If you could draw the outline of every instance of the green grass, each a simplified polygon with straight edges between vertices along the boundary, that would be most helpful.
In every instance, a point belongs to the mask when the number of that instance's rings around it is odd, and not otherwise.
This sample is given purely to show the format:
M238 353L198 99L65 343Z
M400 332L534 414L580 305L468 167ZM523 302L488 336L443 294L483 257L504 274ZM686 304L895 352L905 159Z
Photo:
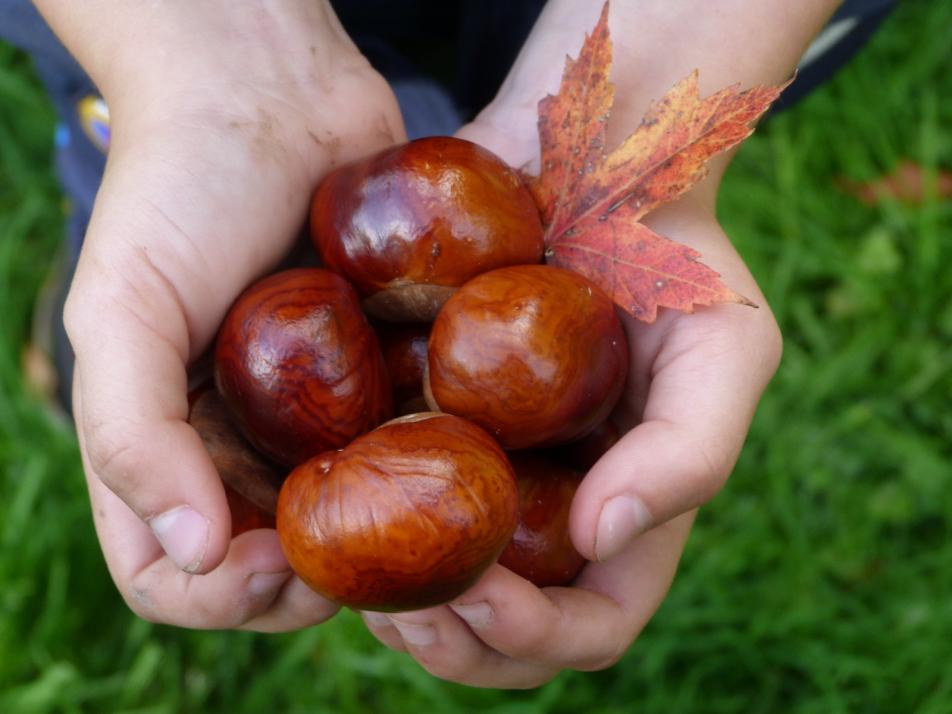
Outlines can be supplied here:
M927 168L952 167L952 33L952 5L907 1L858 59L819 93L763 127L741 152L726 181L721 207L723 221L759 279L782 325L786 340L783 366L763 401L741 460L726 490L702 511L671 595L637 644L616 668L593 674L565 673L539 691L517 693L473 690L437 681L404 657L384 650L346 613L321 628L282 636L194 632L147 624L130 615L109 580L93 532L73 435L24 390L19 366L33 301L62 233L63 204L50 170L53 115L22 57L0 46L0 701L1 712L496 712L914 712L941 714L952 710L952 487L952 201L933 199L918 207L887 202L867 208L838 189L838 178L872 179L906 156Z

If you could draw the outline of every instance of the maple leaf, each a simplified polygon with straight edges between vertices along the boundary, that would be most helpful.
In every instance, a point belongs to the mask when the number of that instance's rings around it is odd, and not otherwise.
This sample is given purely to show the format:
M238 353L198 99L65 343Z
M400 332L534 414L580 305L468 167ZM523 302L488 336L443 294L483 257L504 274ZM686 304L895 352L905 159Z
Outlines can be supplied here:
M529 183L546 227L547 262L579 272L603 288L619 306L641 321L654 322L659 305L692 313L695 306L724 302L753 303L724 285L716 272L699 262L699 252L661 236L638 221L650 211L682 195L707 174L706 161L742 142L753 130L753 124L779 95L784 87L757 87L743 91L734 85L705 98L700 98L697 70L676 85L659 101L653 104L636 130L614 150L607 152L605 127L614 101L614 87L609 81L612 51L606 1L596 27L586 39L577 59L567 58L559 92L540 101L538 124L541 148L541 173Z

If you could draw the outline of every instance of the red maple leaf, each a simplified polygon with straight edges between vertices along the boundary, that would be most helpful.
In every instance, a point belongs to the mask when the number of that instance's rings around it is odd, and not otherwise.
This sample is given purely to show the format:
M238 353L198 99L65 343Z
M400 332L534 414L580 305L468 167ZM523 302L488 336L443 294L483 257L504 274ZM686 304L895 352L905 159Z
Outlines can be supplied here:
M659 305L692 313L695 306L724 302L752 303L723 284L717 273L699 262L699 252L661 236L638 221L647 213L683 194L707 174L707 160L743 141L753 130L752 125L778 96L784 87L757 87L742 92L736 85L702 99L699 95L697 70L676 85L659 101L652 105L635 131L611 153L606 150L605 128L614 100L614 86L609 82L612 48L607 24L609 7L606 1L599 22L584 43L578 59L567 58L559 93L540 101L538 123L541 148L541 174L529 182L546 227L547 262L579 272L603 288L619 306L641 321L654 322Z

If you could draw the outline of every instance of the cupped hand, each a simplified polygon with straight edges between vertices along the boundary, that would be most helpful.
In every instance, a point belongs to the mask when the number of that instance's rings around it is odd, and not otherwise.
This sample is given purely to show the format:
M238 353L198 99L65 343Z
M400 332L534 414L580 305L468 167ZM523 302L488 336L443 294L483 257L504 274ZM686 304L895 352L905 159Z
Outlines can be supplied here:
M158 18L154 37L116 56L100 78L113 119L113 138L105 173L66 308L65 324L76 355L75 414L96 526L110 572L131 608L146 619L196 628L290 629L316 623L337 611L293 577L273 530L256 530L231 539L230 514L219 477L198 435L187 423L187 370L209 348L228 305L249 283L272 268L289 251L304 222L310 195L319 178L336 164L370 153L403 139L402 122L392 92L316 4L299 3L274 13L264 8L252 15L249 27L228 26L245 13L206 18L202 7L167 7L160 12L198 14L164 35Z
M656 211L644 221L656 231L698 249L705 263L721 273L727 284L761 306L721 305L699 309L692 315L662 309L656 324L647 325L623 316L632 356L626 391L613 417L625 434L587 473L573 501L570 524L573 544L590 561L571 587L538 588L497 564L474 587L448 606L386 616L364 612L365 620L376 637L393 649L409 652L425 669L440 677L474 686L531 687L549 680L562 669L592 670L610 666L624 654L660 605L672 581L697 508L722 488L736 461L761 394L778 365L781 349L779 330L760 290L713 216L713 184L710 180L676 203ZM531 160L531 151L513 141L512 123L489 111L459 134L490 148L518 167Z

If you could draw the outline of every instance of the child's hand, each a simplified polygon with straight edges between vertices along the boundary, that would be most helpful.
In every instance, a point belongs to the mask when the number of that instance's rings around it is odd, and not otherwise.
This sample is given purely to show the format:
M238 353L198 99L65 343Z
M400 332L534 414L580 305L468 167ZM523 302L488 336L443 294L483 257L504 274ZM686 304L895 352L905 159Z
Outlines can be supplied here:
M610 666L626 651L663 600L672 579L697 507L712 497L726 481L741 448L760 395L778 365L781 348L779 331L762 295L703 200L703 190L654 213L647 221L655 231L695 247L706 263L722 274L727 284L761 305L759 310L737 305L718 305L690 315L663 310L656 324L646 325L625 317L632 359L627 390L615 416L628 432L587 474L572 505L571 532L576 549L594 562L587 565L572 588L538 588L498 565L451 606L389 616L364 615L370 629L391 648L408 652L435 675L476 686L527 687L545 682L563 668L587 670ZM494 140L493 129L477 124L465 128L462 134L505 155L505 137Z
M224 313L240 291L284 257L305 220L310 194L320 177L338 163L371 153L404 138L400 114L388 86L366 63L317 2L283 3L272 12L260 4L222 14L220 4L102 4L46 6L56 30L69 20L62 34L104 92L112 114L113 136L105 175L66 308L66 326L76 354L75 412L96 525L110 572L131 608L146 619L199 628L292 629L319 622L337 610L292 576L274 531L257 530L231 540L229 512L221 482L197 433L187 424L186 367L209 349ZM91 20L98 7L109 15ZM116 28L125 28L127 37L115 37Z
M758 310L736 305L717 305L687 315L664 309L653 326L624 320L633 350L627 391L616 416L628 432L586 475L573 502L570 526L574 546L590 560L572 588L537 588L498 565L451 606L389 616L365 615L372 632L391 648L407 651L437 676L478 686L529 687L547 681L563 668L596 669L610 665L624 653L659 606L671 582L697 506L708 500L722 487L734 465L761 393L778 366L781 352L780 332L760 290L716 221L714 210L717 186L730 157L721 157L712 164L710 176L677 202L656 211L644 221L657 232L698 249L705 264L720 272L726 284L760 305ZM648 1L612 4L610 24L616 53L612 76L618 90L608 129L608 144L614 147L636 127L649 103L698 66L704 93L739 81L745 85L783 82L812 37L836 6L835 0L822 0L791 9L788 3L735 0L711 13L710 3ZM493 150L513 165L538 171L537 102L558 89L565 53L576 55L585 31L594 25L602 4L550 0L496 99L461 135Z

